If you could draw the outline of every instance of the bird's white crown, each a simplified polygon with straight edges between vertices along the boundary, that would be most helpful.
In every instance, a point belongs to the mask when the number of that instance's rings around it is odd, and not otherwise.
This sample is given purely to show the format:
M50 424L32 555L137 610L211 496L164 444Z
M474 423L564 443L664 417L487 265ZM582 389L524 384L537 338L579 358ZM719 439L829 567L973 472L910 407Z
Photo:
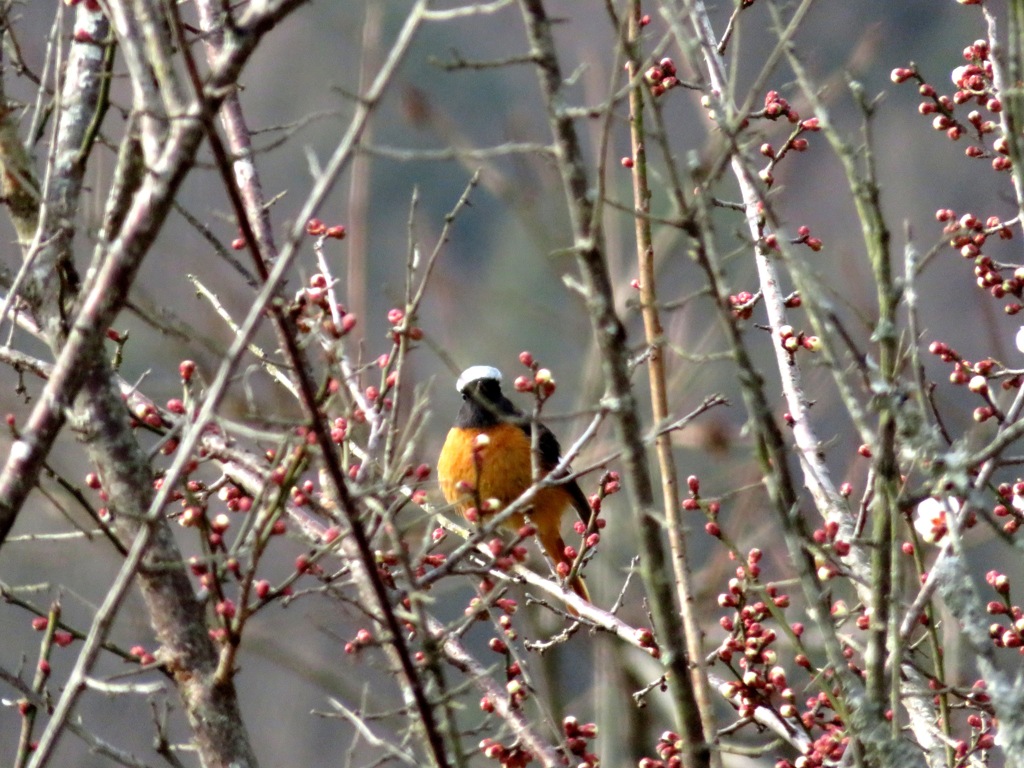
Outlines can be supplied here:
M493 379L500 383L502 382L502 375L499 369L491 366L483 365L474 365L464 370L458 378L456 385L457 391L461 393L471 383L478 380L487 379Z

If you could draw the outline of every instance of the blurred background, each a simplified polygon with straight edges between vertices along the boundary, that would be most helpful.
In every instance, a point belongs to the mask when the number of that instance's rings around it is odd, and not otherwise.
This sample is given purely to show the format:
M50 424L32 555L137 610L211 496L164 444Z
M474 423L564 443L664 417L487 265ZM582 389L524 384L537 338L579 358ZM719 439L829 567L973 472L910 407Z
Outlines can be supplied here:
M426 338L411 358L413 378L429 391L430 419L418 460L432 465L459 403L453 380L469 364L495 364L511 379L523 372L516 355L526 349L554 373L559 388L545 413L564 445L572 442L601 394L593 337L582 300L562 280L576 273L562 189L555 165L538 154L432 160L430 153L551 140L543 104L532 67L450 68L447 63L503 60L527 53L521 18L515 4L495 14L425 25L371 122L364 152L341 180L318 216L329 224L346 224L349 238L326 249L347 308L356 313L364 360L388 351L386 311L402 304L410 237L425 255L434 248L445 219L477 169L482 177L444 246L418 319ZM796 48L841 129L854 144L863 141L862 121L845 84L853 78L877 101L871 137L899 271L908 233L923 252L942 238L936 208L1009 218L1015 212L1007 179L970 160L918 112L914 84L892 85L889 72L913 61L940 92L952 92L948 71L961 63L961 50L984 32L980 14L950 1L908 0L898 3L821 0L796 36ZM306 4L270 33L242 75L242 102L260 154L258 166L280 244L354 110L351 97L378 67L411 5L405 1ZM359 622L333 603L315 596L261 613L244 640L239 683L244 712L263 766L345 765L352 731L344 721L319 716L334 696L356 709L371 690L378 708L383 659L344 657L341 648ZM673 412L681 417L713 392L729 397L732 407L714 409L676 437L677 471L700 476L704 495L724 497L722 522L741 545L766 548L765 571L785 574L785 550L766 546L771 536L745 434L745 417L732 365L722 358L720 327L683 238L667 228L656 228L660 299L676 307L665 311ZM178 362L188 357L212 375L232 333L186 276L194 275L240 320L254 294L185 217L172 213L143 269L131 299L144 312L123 312L116 328L130 335L121 372L158 402L180 395ZM807 224L825 247L808 258L859 342L867 343L876 298L848 185L824 138L813 137L808 152L793 155L776 170L775 200L790 233ZM629 743L650 728L656 735L669 721L655 692L641 711L606 693L638 689L661 672L640 658L628 669L607 663L617 652L604 637L579 638L548 654L539 688L560 691L553 705L602 724L607 763L652 752L653 742ZM923 343L938 338L972 357L1012 359L1018 323L974 284L969 264L945 249L932 262L920 282ZM84 628L120 564L107 545L23 540L2 550L0 581L37 587L25 596L43 606L60 593L66 620ZM614 32L600 2L549 2L573 104L597 107L604 101L616 67ZM85 727L150 759L154 717L175 697L85 697L79 710ZM806 368L815 421L837 480L849 480L860 496L866 468L855 461L857 439L836 403L828 372ZM588 573L591 591L602 606L615 601L636 548L632 519L622 496L609 500L607 533ZM226 246L238 233L208 153L182 189L180 204ZM617 297L638 351L644 341L629 282L636 276L632 218L608 206L604 219ZM678 158L706 158L716 138L693 92L679 88L663 96L670 145ZM296 405L255 368L235 388L223 411L236 419L267 418L282 424L298 415ZM759 2L746 12L730 48L741 95L775 42L767 9ZM704 535L702 518L693 520L693 554L711 648L718 635L714 598L734 567ZM0 604L0 665L9 671L34 664L37 642L24 609ZM57 1L20 5L15 27L27 65L42 72ZM731 292L757 289L739 215L723 211L718 232ZM82 212L80 266L85 266L113 164L112 151L100 150L89 165L90 203ZM607 163L608 195L631 207L630 177L618 161L630 151L622 107L616 111ZM59 506L36 493L14 533L19 536L69 529ZM26 416L38 386L0 368L0 411ZM955 435L970 425L970 408L955 408L962 393L945 383L949 370L927 361ZM151 632L135 595L113 632L120 645L152 644ZM74 443L65 440L50 458L54 471L77 482L88 472ZM0 708L0 755L13 754L21 718L10 706ZM811 114L784 67L768 80L805 118ZM67 736L59 752L64 765L108 765ZM612 450L607 428L582 452L578 465L601 461ZM593 175L602 120L579 121ZM622 618L644 625L646 611L635 584L626 592ZM469 591L437 590L440 614L461 612ZM770 382L775 361L752 325L747 337ZM32 83L8 73L7 98L32 104ZM317 268L310 250L286 289L295 292ZM5 219L5 268L15 272L20 254ZM281 576L305 547L297 542L279 553ZM768 141L781 143L788 125L759 125ZM124 117L112 109L103 131L119 138ZM70 670L74 654L57 652L54 679ZM722 2L711 11L720 34L731 7ZM646 32L652 44L666 32L657 15ZM655 177L653 209L670 211ZM46 358L42 346L17 337L20 347ZM552 629L545 616L532 619L538 637ZM115 99L130 104L123 81L115 85ZM637 394L646 399L646 376L637 372ZM119 665L107 660L96 674L116 674ZM274 336L265 328L259 343L272 350ZM738 200L736 189L725 183L720 194ZM588 493L596 489L596 473L583 483ZM57 31L66 44L70 21Z

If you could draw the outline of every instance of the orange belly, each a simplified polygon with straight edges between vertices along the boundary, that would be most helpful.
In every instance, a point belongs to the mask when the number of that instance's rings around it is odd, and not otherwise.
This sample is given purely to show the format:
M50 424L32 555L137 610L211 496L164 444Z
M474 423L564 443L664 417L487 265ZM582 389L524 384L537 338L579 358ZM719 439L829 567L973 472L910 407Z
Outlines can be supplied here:
M511 503L532 485L531 438L517 425L501 424L493 427L468 429L453 428L449 432L438 461L438 479L444 498L463 513L475 504L475 498L497 500L503 508ZM537 494L527 513L534 524L542 531L558 528L558 523L570 500L568 494L562 488L544 488ZM473 444L480 433L490 438L488 444L477 449L479 466L473 461ZM525 522L525 515L513 515L505 525L513 529L519 529ZM461 483L478 490L476 498L472 492L460 492L457 486Z

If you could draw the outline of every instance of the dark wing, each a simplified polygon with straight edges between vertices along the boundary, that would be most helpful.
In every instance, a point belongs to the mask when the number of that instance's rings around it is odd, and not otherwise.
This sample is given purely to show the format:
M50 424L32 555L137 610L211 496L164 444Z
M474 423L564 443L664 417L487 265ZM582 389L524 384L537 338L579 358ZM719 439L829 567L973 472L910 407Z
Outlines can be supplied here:
M560 446L556 437L545 425L539 423L539 445L541 469L546 473L554 469L558 464L561 457ZM494 403L503 421L516 424L529 436L533 435L529 418L519 410L499 392ZM588 523L591 515L591 509L588 501L575 479L561 485L569 495L572 503L583 523Z
M539 424L539 448L541 456L541 467L545 472L549 472L557 466L561 457L560 446L557 439L551 431L542 424ZM591 515L591 510L588 500L576 481L572 480L561 485L570 496L572 503L584 523L588 523ZM529 423L524 428L529 435Z

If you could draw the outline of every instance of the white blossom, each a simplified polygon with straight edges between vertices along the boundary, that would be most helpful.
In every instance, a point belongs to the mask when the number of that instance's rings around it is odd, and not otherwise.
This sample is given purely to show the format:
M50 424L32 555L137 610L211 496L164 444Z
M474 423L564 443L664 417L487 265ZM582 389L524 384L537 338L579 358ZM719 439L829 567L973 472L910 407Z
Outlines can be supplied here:
M944 500L928 498L919 503L915 511L914 527L924 542L934 543L942 539L948 530L947 509L955 513L960 509L960 502L952 497Z

